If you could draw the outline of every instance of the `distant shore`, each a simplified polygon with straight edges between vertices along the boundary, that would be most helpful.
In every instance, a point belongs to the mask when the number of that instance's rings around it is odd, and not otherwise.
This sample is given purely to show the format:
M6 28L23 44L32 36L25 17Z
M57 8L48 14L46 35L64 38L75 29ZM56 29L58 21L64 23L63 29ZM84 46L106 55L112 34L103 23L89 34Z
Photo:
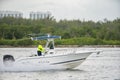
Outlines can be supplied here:
M108 48L106 47L111 47L115 48L116 47L120 47L120 45L80 45L82 46L78 45L59 45L56 47L83 47L94 48L95 47L96 49L96 47L100 48L104 47Z
M115 47L119 48L120 46L120 45L56 45L56 47L63 48L68 47L66 48L76 47L80 47L93 48L117 48ZM23 46L16 46L4 45L0 45L0 48L20 48L18 47L23 48L36 48L38 46L36 45Z

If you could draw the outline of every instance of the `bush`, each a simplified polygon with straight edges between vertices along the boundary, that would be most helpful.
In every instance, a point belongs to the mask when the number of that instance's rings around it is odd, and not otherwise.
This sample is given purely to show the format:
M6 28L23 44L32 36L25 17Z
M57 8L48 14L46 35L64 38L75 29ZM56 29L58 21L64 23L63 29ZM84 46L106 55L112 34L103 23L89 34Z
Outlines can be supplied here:
M103 40L99 39L95 39L94 44L95 45L100 45L104 44Z
M30 39L20 39L16 41L16 44L22 46L32 45L33 43L34 42Z
M16 42L14 40L0 40L0 45L12 45Z
M120 41L112 40L105 40L97 39L89 37L83 37L79 38L75 38L67 39L57 40L55 41L56 45L120 45Z
M0 40L0 45L4 45L17 46L24 46L33 45L33 41L29 39L20 39L18 40Z
M79 38L74 38L68 39L64 39L58 40L60 39L55 40L55 44L58 45L80 45L78 46L87 45L120 45L120 41L114 40L105 40L97 39L89 37L83 37ZM17 46L24 46L35 45L42 44L40 45L45 45L46 41L44 40L36 41L32 41L31 39L25 38L27 39L23 39L11 40L4 40L6 39L0 40L0 45L4 45Z
M120 45L120 41L114 40L103 40L104 44L107 45Z

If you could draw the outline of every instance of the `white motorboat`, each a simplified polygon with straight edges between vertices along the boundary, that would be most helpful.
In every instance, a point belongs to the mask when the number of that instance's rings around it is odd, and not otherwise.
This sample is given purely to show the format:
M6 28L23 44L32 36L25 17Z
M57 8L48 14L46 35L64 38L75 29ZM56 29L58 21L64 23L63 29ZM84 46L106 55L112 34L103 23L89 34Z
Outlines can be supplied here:
M74 68L78 66L84 61L85 61L88 56L94 52L88 51L84 52L78 51L80 52L75 51L71 51L70 53L63 54L61 53L57 54L54 48L54 38L60 38L60 36L46 36L42 37L36 37L32 38L32 40L45 39L47 39L47 43L45 49L48 51L44 53L45 55L40 56L36 56L22 57L17 59L13 59L15 58L11 55L4 55L3 58L3 63L4 65L3 70L6 71L37 71L42 70L57 69L70 69ZM53 46L53 48L51 49L49 49L48 46L51 42Z

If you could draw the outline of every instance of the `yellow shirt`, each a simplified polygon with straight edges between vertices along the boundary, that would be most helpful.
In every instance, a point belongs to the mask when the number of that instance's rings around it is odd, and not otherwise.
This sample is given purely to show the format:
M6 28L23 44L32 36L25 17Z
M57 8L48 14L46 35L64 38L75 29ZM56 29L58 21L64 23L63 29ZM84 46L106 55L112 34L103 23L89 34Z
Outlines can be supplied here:
M43 52L44 52L44 47L43 49L42 45L38 45L38 46L37 50Z

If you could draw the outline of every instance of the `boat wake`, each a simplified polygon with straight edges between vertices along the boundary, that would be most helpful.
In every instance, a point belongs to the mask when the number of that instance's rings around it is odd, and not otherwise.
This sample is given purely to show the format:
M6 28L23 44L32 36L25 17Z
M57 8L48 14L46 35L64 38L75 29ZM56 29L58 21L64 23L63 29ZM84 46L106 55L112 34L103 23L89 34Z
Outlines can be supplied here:
M46 65L42 65L40 66L42 67L31 64L29 65L18 64L14 65L15 64L12 65L8 63L5 64L7 65L2 64L1 66L0 64L0 70L1 72L10 71L14 71L12 72L16 71L14 72L18 71L16 72L27 71L37 71L48 70L52 70L53 68L52 66ZM60 69L61 70L64 68L62 67L58 66L60 67L55 68L57 67L54 67L54 70L56 69L56 70Z

